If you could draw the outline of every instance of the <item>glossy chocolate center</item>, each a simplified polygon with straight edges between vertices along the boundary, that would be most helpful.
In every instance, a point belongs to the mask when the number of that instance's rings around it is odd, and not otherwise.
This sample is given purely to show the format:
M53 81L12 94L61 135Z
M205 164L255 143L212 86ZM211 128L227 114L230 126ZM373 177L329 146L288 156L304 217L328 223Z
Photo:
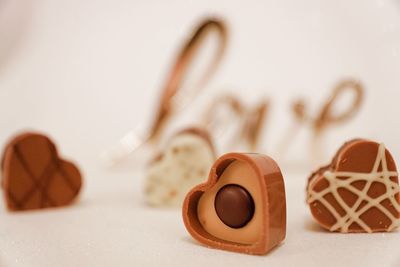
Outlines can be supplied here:
M220 189L216 195L214 204L216 212L221 221L228 226L234 228L240 228L245 226L253 217L255 208L253 199L250 194L246 189L239 185L235 184L227 184Z

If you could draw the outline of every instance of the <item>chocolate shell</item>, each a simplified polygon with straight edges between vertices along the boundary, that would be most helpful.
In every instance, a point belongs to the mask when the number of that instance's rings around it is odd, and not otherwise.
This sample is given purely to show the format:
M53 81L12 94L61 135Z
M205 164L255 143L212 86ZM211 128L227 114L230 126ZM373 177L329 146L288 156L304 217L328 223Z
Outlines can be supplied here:
M41 134L33 133L25 133L17 136L9 142L4 151L2 162L2 185L4 192L4 197L8 209L12 211L17 211L38 209L63 206L70 204L75 200L78 195L82 185L82 180L81 175L77 167L72 163L61 159L53 142L47 137Z
M210 171L207 182L194 187L186 196L182 210L184 223L189 233L198 241L208 247L244 253L261 255L265 254L284 240L286 233L286 204L284 182L281 172L277 164L269 157L261 154L249 153L230 153L222 156L216 161Z
M316 221L326 230L346 233L373 232L383 232L392 231L400 225L400 198L397 168L393 157L383 144L363 139L355 139L344 144L339 150L330 165L325 166L314 172L308 180L307 191L307 200L312 214Z

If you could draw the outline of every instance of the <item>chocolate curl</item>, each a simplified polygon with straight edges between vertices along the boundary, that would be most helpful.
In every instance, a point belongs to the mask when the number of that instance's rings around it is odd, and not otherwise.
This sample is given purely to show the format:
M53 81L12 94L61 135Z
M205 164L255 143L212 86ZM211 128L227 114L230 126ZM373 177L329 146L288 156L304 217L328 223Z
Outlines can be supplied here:
M301 100L296 102L293 107L295 118L301 122L310 122L313 128L316 135L321 134L321 132L329 127L329 126L346 122L354 116L360 108L364 94L364 90L362 85L358 82L354 80L344 80L339 83L333 90L332 94L327 100L322 107L317 117L314 118L306 113L306 107L305 102ZM333 114L333 108L334 104L338 101L338 97L346 91L352 91L354 96L353 101L347 110L343 111L338 114Z
M154 143L158 140L168 120L177 110L177 105L183 106L189 102L210 79L215 72L221 60L225 50L227 42L227 31L225 25L222 21L211 19L203 21L184 45L179 54L168 78L160 99L160 103L152 126L150 132L149 141ZM193 91L189 92L181 90L181 84L185 77L190 65L206 39L212 32L216 32L218 39L218 47L214 57L211 61L209 66L204 74L195 85Z
M253 109L245 107L243 103L236 97L232 95L223 95L215 98L205 113L203 123L208 130L213 133L215 137L219 137L230 129L229 127L236 122L238 132L231 142L230 146L241 142L245 143L247 148L252 151L256 150L258 146L262 130L265 123L265 119L269 106L269 101L263 101ZM224 117L220 117L219 112L226 108L227 113Z
M312 139L313 152L312 157L312 162L316 163L322 154L321 147L322 132L332 125L343 123L347 121L353 117L357 112L360 108L362 102L364 91L363 87L359 82L352 80L344 80L335 87L331 96L322 107L318 117L316 119L313 124L314 132L314 137L316 137ZM353 101L347 110L343 111L338 114L333 114L333 109L334 103L338 101L339 96L346 91L352 91L354 96Z
M327 130L330 127L339 124L344 123L349 120L359 111L364 95L364 88L359 81L348 79L340 82L334 87L331 95L322 106L317 116L313 116L307 113L307 106L304 100L296 100L292 106L292 111L295 117L296 122L288 133L288 135L284 138L279 150L280 154L284 154L288 147L290 142L289 141L294 139L294 135L298 133L299 126L306 124L311 125L313 133L312 144L312 161L315 162L321 157L321 139L323 132ZM337 102L340 95L348 91L353 92L353 100L349 107L340 113L334 113L333 106Z
M154 144L157 143L168 122L175 114L189 103L199 92L210 79L215 72L224 54L228 39L227 36L227 31L224 21L209 18L200 23L193 33L184 44L171 70L166 83L161 93L160 101L158 106L154 120L149 131L143 131L143 125L141 124L121 138L116 146L105 152L101 156L109 165L113 165L124 159L145 144L150 143ZM182 82L186 77L188 70L196 55L204 44L207 37L215 32L217 38L218 46L207 69L190 91L186 89L182 90Z

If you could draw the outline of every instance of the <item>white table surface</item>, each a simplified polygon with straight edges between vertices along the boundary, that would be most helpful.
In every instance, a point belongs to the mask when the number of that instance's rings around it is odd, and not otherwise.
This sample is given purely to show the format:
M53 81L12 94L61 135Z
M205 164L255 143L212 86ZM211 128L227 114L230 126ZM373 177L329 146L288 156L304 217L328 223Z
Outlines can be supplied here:
M87 184L82 198L78 204L64 209L12 214L3 212L0 216L0 266L221 266L382 266L400 266L399 244L400 233L350 234L328 233L315 224L304 201L304 174L288 173L284 171L287 194L287 237L283 244L265 256L252 256L206 248L191 238L183 224L180 210L148 208L141 200L140 172L121 171L116 173L99 172L96 182L96 190L89 190L91 184Z
M338 80L348 76L360 79L366 87L366 97L360 113L350 122L331 129L325 137L325 153L323 161L327 161L343 142L354 137L365 137L384 142L399 163L400 155L399 99L400 95L400 0L358 1L289 1L198 1L64 0L0 0L0 147L14 134L23 129L34 129L48 133L59 146L61 153L77 161L84 175L85 185L78 203L68 208L15 214L0 210L0 266L268 266L381 266L400 267L400 233L374 234L333 234L322 231L314 224L304 200L305 181L311 170L307 164L298 169L289 166L288 162L298 162L309 156L309 132L303 130L293 142L286 161L279 161L286 180L288 217L287 238L283 244L266 256L250 256L205 248L193 240L184 228L180 210L164 210L148 208L142 201L143 171L133 163L127 169L109 170L100 163L99 154L114 143L125 133L138 124L147 124L175 52L195 24L207 14L220 16L227 21L230 31L230 41L223 65L194 106L200 106L222 91L228 91L238 95L249 105L265 95L273 101L260 151L274 156L274 148L293 120L288 111L294 98L300 96L309 100L311 110L316 110ZM195 112L187 112L188 118L180 120L180 126L199 117Z

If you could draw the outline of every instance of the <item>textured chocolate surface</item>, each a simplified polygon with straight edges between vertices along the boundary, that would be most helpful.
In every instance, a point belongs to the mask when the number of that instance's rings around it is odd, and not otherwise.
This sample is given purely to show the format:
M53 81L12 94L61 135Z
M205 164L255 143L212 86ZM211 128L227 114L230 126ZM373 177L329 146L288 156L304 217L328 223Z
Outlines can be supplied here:
M218 192L215 198L215 208L218 216L224 223L230 227L235 228L240 228L245 226L252 218L254 214L254 202L250 194L246 189L239 185L233 184L229 184L222 187Z
M50 139L44 135L33 133L24 133L16 137L7 145L3 155L2 182L6 204L8 209L14 211L37 209L62 206L69 204L75 199L79 192L82 185L82 180L81 175L77 167L73 164L59 158L56 147Z
M217 160L211 169L207 182L197 186L188 193L183 204L183 220L188 231L195 239L209 247L244 253L261 255L265 254L284 240L286 233L286 202L283 178L278 165L269 157L261 154L249 153L230 153L224 155ZM218 192L224 192L227 185L235 185L234 191L238 191L236 186L242 187L247 193L243 191L239 192L241 200L230 208L237 209L244 206L249 206L249 195L253 199L254 211L251 213L251 208L244 212L237 210L224 216L222 221L221 210L217 207L222 195L217 198ZM233 222L239 226L241 221L242 226L237 228L226 225ZM227 202L222 206L229 206ZM226 198L238 198L230 196ZM232 217L239 215L236 219ZM235 196L238 192L233 192Z
M371 232L392 231L400 225L400 199L397 168L392 156L383 144L363 139L355 139L344 144L338 151L330 165L325 166L314 172L308 180L307 191L307 199L312 215L321 226L329 231L352 232Z

